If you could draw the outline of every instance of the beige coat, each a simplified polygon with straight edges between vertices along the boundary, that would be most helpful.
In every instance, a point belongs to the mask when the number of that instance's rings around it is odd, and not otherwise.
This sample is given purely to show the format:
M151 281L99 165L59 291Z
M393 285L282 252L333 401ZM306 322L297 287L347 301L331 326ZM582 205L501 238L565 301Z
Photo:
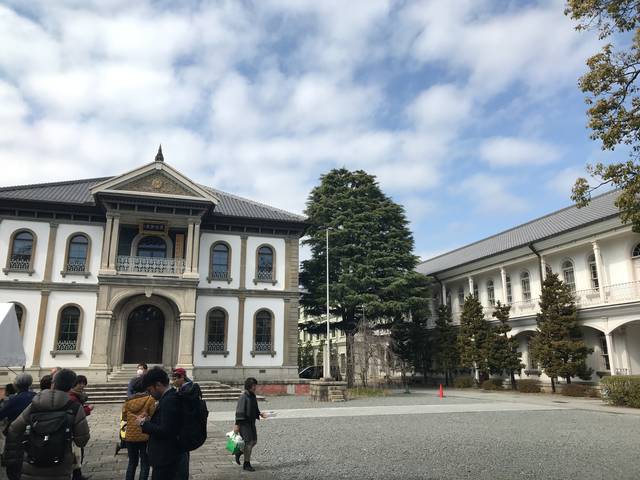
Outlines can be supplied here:
M71 476L74 457L70 446L63 463L55 467L39 468L23 462L21 480L68 480ZM39 410L61 410L69 401L69 394L58 390L44 390L34 397L32 404L36 404ZM84 447L90 438L89 427L83 409L79 408L75 419L73 433L73 442L79 447ZM32 407L30 404L11 425L8 433L7 442L20 442L28 424Z
M139 393L127 399L122 408L122 420L126 422L125 441L135 443L148 441L149 435L143 433L141 428L136 421L136 417L144 414L151 419L156 407L156 400L148 394L143 393Z

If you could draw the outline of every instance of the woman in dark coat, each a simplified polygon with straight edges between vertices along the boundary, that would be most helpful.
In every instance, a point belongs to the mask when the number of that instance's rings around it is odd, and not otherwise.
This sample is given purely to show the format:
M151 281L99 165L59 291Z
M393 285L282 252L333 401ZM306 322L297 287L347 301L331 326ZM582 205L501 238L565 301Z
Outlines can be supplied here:
M245 380L245 390L241 395L237 404L234 431L240 434L245 443L244 451L235 455L236 462L240 465L240 456L244 453L244 460L243 469L252 472L256 470L250 464L252 448L256 445L257 441L256 420L267 417L259 411L257 399L255 394L258 381L254 378L250 377Z

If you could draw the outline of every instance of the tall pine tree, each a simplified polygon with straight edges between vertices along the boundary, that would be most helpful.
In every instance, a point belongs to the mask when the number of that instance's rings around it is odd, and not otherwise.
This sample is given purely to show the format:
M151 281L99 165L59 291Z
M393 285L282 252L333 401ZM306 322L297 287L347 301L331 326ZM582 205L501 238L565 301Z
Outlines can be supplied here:
M410 310L427 301L426 278L414 271L418 259L413 254L413 238L402 206L395 203L382 192L374 176L360 170L352 171L343 168L332 170L321 177L319 185L310 192L305 212L311 224L303 241L311 249L311 259L302 262L300 282L304 289L300 302L308 315L323 316L326 310L326 249L325 242L326 228L329 228L329 248L330 306L331 314L341 319L332 326L346 333L347 382L351 386L354 381L353 349L355 333L365 305L368 318L399 320L406 316Z
M433 339L432 343L433 347L433 357L438 369L444 376L446 386L449 386L453 379L453 373L459 364L459 357L457 339L457 328L453 325L453 321L450 308L446 305L440 305L437 310L437 315L432 335Z
M458 334L458 345L460 356L461 365L464 367L474 369L479 373L480 377L487 377L489 373L488 355L491 338L491 328L488 322L485 320L482 306L477 298L473 295L469 295L465 300L463 306L460 319L460 326Z
M497 375L503 375L505 374L509 376L512 389L516 389L515 373L520 373L524 366L521 361L521 352L517 351L518 343L517 339L508 337L508 333L512 330L509 324L510 305L503 305L498 301L492 316L498 320L498 324L492 327L492 334L489 349L488 359L490 373Z
M537 315L537 332L531 343L531 354L540 365L547 376L551 378L553 391L555 392L555 378L565 378L567 383L571 383L571 378L576 376L586 380L590 378L592 371L587 367L586 362L588 356L594 350L587 347L583 340L577 324L577 316L574 296L569 286L559 279L558 274L549 273L543 283L540 305L540 311Z

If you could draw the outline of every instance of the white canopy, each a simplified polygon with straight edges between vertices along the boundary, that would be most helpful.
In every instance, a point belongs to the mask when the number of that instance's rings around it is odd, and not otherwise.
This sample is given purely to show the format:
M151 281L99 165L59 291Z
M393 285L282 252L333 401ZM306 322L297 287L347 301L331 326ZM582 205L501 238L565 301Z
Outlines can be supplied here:
M0 367L25 366L26 359L15 310L13 303L0 303Z

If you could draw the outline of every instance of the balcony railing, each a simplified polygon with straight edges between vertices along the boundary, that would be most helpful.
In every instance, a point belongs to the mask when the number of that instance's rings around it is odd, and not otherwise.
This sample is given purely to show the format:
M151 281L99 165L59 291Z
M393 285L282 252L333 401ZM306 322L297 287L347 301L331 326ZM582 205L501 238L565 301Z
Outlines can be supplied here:
M599 288L595 288L576 291L574 293L577 308L582 309L596 306L611 305L635 301L640 301L640 281L634 282L599 287L603 289L602 295ZM534 315L539 312L539 298L532 298L531 300L525 301L511 302L510 318L513 318ZM493 320L494 306L484 306L483 311L486 319ZM458 320L460 316L460 310L453 312L453 318Z
M184 259L176 258L144 257L130 256L118 256L116 259L116 271L124 273L133 273L150 275L154 274L175 275L179 275L184 272L185 264Z

